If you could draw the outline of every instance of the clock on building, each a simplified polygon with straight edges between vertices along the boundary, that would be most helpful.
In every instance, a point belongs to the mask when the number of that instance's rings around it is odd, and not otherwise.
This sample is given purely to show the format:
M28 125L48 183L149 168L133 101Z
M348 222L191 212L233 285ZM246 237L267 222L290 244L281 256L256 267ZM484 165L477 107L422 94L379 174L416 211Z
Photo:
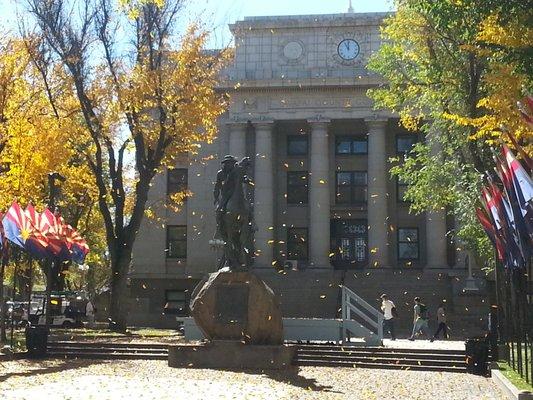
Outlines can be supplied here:
M360 51L360 47L357 41L353 39L343 39L338 45L337 50L338 54L343 60L348 61L354 60L358 55Z

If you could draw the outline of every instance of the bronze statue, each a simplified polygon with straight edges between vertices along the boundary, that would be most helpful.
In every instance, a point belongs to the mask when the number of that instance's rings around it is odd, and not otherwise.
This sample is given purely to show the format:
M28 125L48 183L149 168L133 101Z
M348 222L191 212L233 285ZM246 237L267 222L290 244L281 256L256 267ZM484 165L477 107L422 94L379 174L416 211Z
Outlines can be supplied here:
M244 185L252 183L247 174L251 162L247 156L239 162L232 155L226 155L222 161L222 169L218 171L214 191L214 200L216 208L216 219L217 227L215 239L221 239L224 243L224 254L219 264L219 268L227 267L231 270L247 268L253 263L253 234L254 228L252 206L246 195Z

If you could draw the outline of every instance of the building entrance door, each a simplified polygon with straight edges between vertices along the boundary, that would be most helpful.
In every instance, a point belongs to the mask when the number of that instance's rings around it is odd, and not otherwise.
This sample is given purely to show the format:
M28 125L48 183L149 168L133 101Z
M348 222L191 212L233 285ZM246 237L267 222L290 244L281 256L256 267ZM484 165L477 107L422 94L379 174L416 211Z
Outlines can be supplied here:
M367 243L368 239L367 228L367 220L338 219L331 221L332 233L332 252L334 253L333 262L334 267L340 269L361 268L367 265L368 256Z

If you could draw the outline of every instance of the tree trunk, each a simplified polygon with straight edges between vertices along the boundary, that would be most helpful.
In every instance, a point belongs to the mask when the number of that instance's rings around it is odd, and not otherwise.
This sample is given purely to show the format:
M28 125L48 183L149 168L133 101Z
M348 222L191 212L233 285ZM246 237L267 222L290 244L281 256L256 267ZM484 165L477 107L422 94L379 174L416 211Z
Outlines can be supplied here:
M119 252L118 252L116 257L112 262L111 268L112 272L111 283L110 314L109 329L120 332L126 332L129 310L129 296L127 284L127 277L131 261L132 255L131 249L125 249Z

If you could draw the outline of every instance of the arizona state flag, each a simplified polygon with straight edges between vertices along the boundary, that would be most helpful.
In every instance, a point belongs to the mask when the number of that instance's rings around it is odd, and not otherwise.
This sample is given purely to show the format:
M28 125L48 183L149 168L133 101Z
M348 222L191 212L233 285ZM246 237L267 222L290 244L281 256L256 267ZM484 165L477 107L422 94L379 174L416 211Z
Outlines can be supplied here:
M24 210L15 202L14 202L2 220L2 224L4 229L4 234L7 239L14 244L26 250L35 258L45 258L49 256L47 249L48 245L46 238L38 231L34 229Z
M83 264L86 256L89 251L89 247L86 242L82 237L77 230L70 225L64 223L62 217L60 220L63 226L63 231L65 235L68 246L71 252L72 261L73 261L79 264Z
M41 217L44 221L42 223L47 226L47 231L46 229L45 235L47 238L53 249L54 256L58 258L62 261L71 260L71 255L70 250L66 241L66 239L62 233L62 228L60 223L55 215L47 208L42 212Z

